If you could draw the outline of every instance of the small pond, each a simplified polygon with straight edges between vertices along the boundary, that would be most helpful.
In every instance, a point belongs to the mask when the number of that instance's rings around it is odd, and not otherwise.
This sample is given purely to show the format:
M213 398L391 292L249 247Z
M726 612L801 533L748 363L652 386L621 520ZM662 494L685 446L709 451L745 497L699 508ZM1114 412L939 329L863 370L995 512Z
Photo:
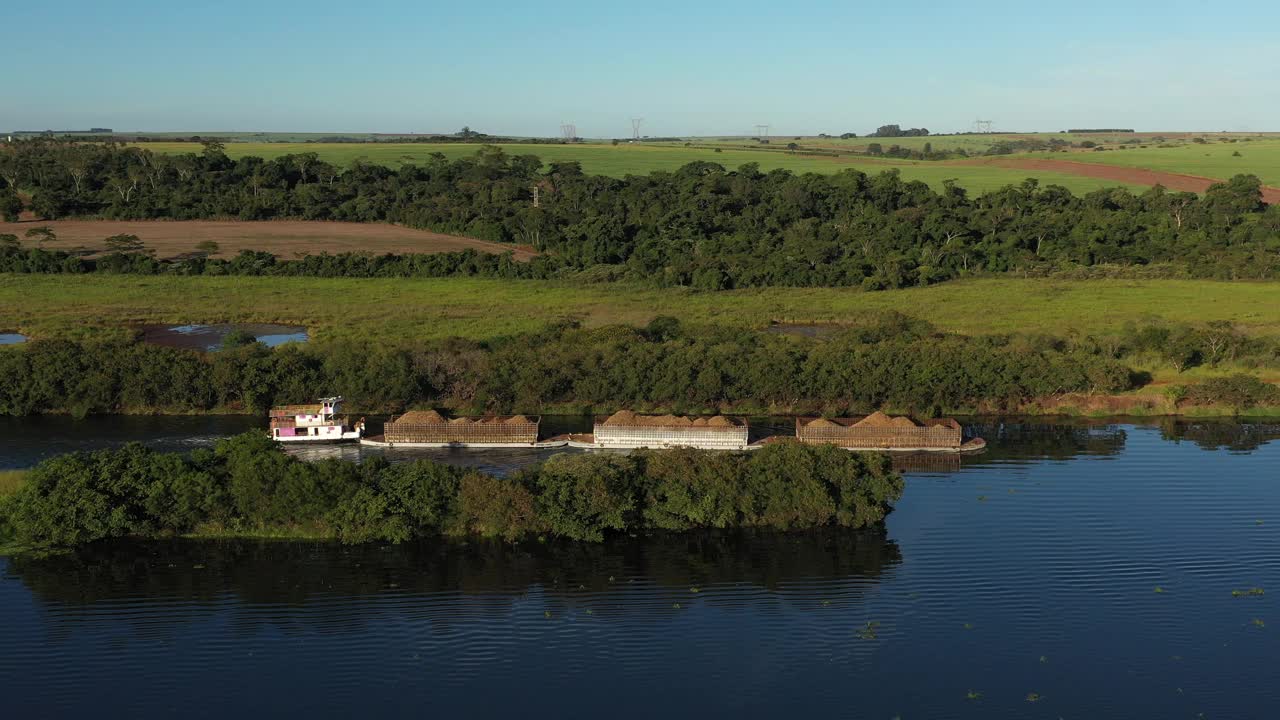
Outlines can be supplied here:
M146 325L141 327L144 341L163 346L213 351L221 348L225 338L235 330L252 336L269 347L274 347L290 342L305 342L310 338L305 327L274 324L240 323L236 324Z
M26 342L28 338L24 335L16 333L0 333L0 346L21 344Z

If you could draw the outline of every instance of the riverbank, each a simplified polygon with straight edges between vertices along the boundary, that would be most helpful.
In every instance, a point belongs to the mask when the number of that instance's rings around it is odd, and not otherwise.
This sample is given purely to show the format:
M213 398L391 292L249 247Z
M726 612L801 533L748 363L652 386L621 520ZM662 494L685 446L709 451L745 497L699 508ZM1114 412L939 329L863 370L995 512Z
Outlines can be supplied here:
M1039 398L1011 407L994 407L975 405L940 408L940 415L962 418L1007 415L1046 418L1163 418L1232 419L1280 419L1280 405L1262 405L1243 408L1223 403L1199 405L1180 404L1158 390L1144 388L1127 393L1072 394ZM744 417L774 417L790 419L830 415L821 403L782 405L745 402L711 406L686 405L639 405L628 409L645 414L730 415ZM199 409L182 409L145 406L120 408L110 412L79 416L68 410L53 410L42 412L38 416L83 418L108 415L132 417L211 418L259 415L241 405ZM612 414L617 408L588 406L572 403L556 403L528 408L515 407L514 414L590 417ZM434 408L459 416L474 414L475 408L470 405L439 403ZM385 414L385 408L355 408L347 414L359 416L375 416ZM911 408L887 406L879 409L891 415L913 415ZM264 429L267 417L260 415Z

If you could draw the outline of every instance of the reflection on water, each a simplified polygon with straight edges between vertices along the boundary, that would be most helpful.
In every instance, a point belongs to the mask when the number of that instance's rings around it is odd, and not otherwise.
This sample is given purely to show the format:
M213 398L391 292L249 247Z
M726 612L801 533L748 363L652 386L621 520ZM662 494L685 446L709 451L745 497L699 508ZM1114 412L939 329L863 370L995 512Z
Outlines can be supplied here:
M1218 419L1181 419L1169 418L1161 422L1162 435L1167 439L1175 441L1189 441L1206 450L1222 449L1247 452L1254 450L1265 444L1280 438L1280 422L1256 422L1242 423Z
M264 427L264 419L254 416L90 416L79 420L66 416L42 416L18 417L0 416L0 469L32 467L43 459L70 452L94 450L120 446L136 440L161 451L187 451L195 448L212 446L218 439Z
M877 718L1269 718L1280 704L1280 687L1274 683L1275 628L1280 622L1280 448L1273 431L1253 425L1194 422L1138 426L1107 423L987 420L979 431L992 441L989 452L945 468L910 471L904 496L881 529L869 532L739 533L620 537L599 545L533 541L515 546L481 542L347 547L326 543L168 541L95 545L68 556L0 560L0 680L8 716L83 716L109 709L130 717L247 716L667 717L820 715ZM500 461L513 466L538 454Z
M8 571L44 602L59 605L58 622L74 622L96 604L147 597L183 604L188 611L202 605L216 611L229 595L245 602L282 606L289 617L294 607L336 596L350 598L381 596L392 590L401 598L391 610L410 606L409 597L448 594L506 597L509 605L536 589L558 610L585 600L606 604L642 586L671 597L687 597L690 587L705 588L704 598L715 603L717 585L746 586L807 605L807 593L799 583L830 580L859 582L878 578L902 561L900 551L881 529L856 532L827 531L799 534L738 532L728 533L660 534L642 539L621 537L602 544L561 542L510 544L477 540L465 543L429 542L392 546L246 541L165 541L104 543L62 556L11 559ZM836 598L846 605L862 593L858 590ZM466 611L464 604L445 609Z
M16 333L0 333L0 346L21 344L27 342L27 337L24 335Z

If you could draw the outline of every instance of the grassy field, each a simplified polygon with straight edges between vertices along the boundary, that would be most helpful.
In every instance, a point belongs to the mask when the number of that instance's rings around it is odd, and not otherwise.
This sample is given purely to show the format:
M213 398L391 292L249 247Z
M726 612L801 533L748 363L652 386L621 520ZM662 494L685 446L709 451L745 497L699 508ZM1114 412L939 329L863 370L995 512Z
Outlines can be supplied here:
M242 250L266 251L288 258L303 254L355 252L388 253L423 253L452 252L470 249L499 254L513 250L517 260L529 260L536 253L514 246L402 227L388 224L304 221L275 221L253 222L230 221L123 221L62 220L0 223L0 234L11 233L23 238L26 231L34 227L47 226L55 231L57 240L43 243L43 248L68 250L81 247L92 250L104 250L103 239L118 234L134 234L162 258L193 252L202 241L218 242L220 257L231 257Z
M1262 283L1167 280L1136 281L1110 280L1077 281L998 279L959 281L926 288L872 293L849 289L800 289L778 288L705 293L615 285L572 285L560 282L465 279L413 280L364 280L300 278L80 276L72 282L60 277L0 275L0 332L17 331L35 337L85 337L121 334L133 323L271 322L307 326L316 340L343 338L367 341L458 336L480 339L535 330L555 320L575 319L591 327L613 323L644 324L658 314L674 315L688 322L761 329L772 323L853 323L870 311L897 310L933 321L941 329L971 334L998 332L1098 333L1120 329L1126 322L1160 318L1184 322L1233 321L1250 334L1280 335L1280 283Z
M1256 175L1267 185L1280 186L1280 140L1270 139L1247 142L1225 143L1214 141L1204 144L1183 143L1169 149L1151 146L1120 151L1059 154L1036 154L1032 156L1135 167L1224 179L1243 172Z
M579 161L585 172L620 177L630 174L644 174L657 170L674 170L690 162L701 161L715 162L731 169L747 163L758 163L762 170L784 169L799 173L808 172L831 173L850 168L873 174L897 167L904 179L922 181L940 189L944 180L953 179L972 192L983 192L1018 183L1027 177L1027 172L1007 168L963 166L934 162L888 161L856 156L814 156L769 150L738 148L685 147L681 145L584 143L575 145L547 145L509 144L499 146L511 155L530 154L539 156L544 162ZM406 163L426 163L432 153L439 152L452 159L474 155L479 146L468 144L383 143L262 143L238 142L225 145L229 157L258 156L269 158L304 152L314 152L328 162L344 166L357 159L394 167ZM1035 175L1044 183L1060 184L1078 193L1116 186L1115 182L1061 173L1040 172ZM141 146L156 152L179 153L199 151L200 147L192 143L150 142Z

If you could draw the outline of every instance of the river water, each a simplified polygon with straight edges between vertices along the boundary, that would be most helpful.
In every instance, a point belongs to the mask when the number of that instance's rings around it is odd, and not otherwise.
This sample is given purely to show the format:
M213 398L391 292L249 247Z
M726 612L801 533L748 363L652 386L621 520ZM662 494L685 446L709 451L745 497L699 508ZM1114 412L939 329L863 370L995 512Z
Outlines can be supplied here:
M1280 630L1280 425L1192 422L1142 425L1102 422L977 422L990 450L961 464L908 463L906 494L880 531L620 537L604 544L422 544L348 547L324 543L180 541L100 544L62 557L0 559L0 678L6 717L109 715L123 717L543 717L828 716L869 718L1266 718L1280 709L1280 686L1275 682ZM63 421L90 444L112 444L129 434L167 448L193 446L253 424L252 419L164 419L149 432L133 417L104 427ZM0 460L12 468L69 445L54 432L0 442ZM487 463L508 470L527 460L514 455ZM444 453L443 458L480 464L473 456Z

